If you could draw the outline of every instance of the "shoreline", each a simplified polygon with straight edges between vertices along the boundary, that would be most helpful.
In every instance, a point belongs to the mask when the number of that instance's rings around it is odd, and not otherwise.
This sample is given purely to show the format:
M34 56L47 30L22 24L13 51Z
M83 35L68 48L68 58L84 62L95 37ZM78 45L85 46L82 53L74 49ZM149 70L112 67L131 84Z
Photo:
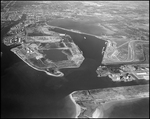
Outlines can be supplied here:
M69 97L74 104L76 109L75 115L76 116L72 118L78 118L79 115L81 111L81 107L76 103L72 96L72 92L70 95L69 93Z
M63 28L58 26L54 26L47 24L49 26L53 28L57 28L62 29L67 31L76 33L83 34L95 37L100 39L101 40L107 41L108 43L108 40L103 39L103 37L98 36L91 34L83 32L76 30Z
M102 105L97 108L96 109L93 114L92 113L93 118L107 118L107 116L106 115L110 113L114 106L118 103L134 103L132 102L137 101L145 98L149 98L149 96L144 96L146 97L131 98L126 99L114 100L103 103L100 104ZM72 118L77 118L79 115L81 111L81 107L77 104L76 103L73 97L72 96L73 93L78 91L73 91L75 92L72 92L69 96L71 100L74 104L76 109L75 115L76 116Z

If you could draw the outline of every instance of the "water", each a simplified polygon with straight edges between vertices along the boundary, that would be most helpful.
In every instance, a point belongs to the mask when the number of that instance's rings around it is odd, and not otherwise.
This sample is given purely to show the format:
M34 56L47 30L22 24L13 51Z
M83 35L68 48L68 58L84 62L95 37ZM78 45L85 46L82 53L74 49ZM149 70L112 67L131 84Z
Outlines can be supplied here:
M46 58L50 59L55 62L55 61L58 62L56 61L68 60L66 55L61 52L63 51L59 50L51 49L53 50L45 50L44 52L45 54L49 54L51 55L47 55ZM57 54L59 55L54 55Z
M103 107L104 113L103 117L108 118L123 118L121 117L128 118L148 118L149 116L149 98L142 98L140 99L125 100L123 101L115 101L108 103L104 104L104 109Z
M91 18L90 21L88 17L88 22L85 22L85 20L83 21L78 22L68 18L69 19L57 19L50 21L46 22L49 24L53 26L56 26L68 29L71 29L87 33L92 34L99 36L101 36L107 33L106 32L103 28L100 27L96 24L94 23L99 22L99 19L95 19L93 18L95 17Z
M65 33L70 35L75 43L79 47L82 52L83 50L83 55L85 59L79 68L74 68L64 69L60 70L66 75L60 78L58 77L54 77L47 75L43 72L37 71L30 67L22 61L14 54L10 50L10 48L5 46L1 44L2 48L1 49L3 53L1 64L2 64L1 68L3 69L1 78L2 88L2 116L16 117L71 117L75 116L76 110L76 106L71 100L71 98L67 96L74 91L79 90L102 88L121 86L132 85L136 85L140 82L135 82L125 83L123 82L119 83L113 82L107 77L103 77L101 78L97 77L96 70L101 63L103 56L101 52L102 48L106 46L104 40L96 38L96 37L84 34L72 33L74 32L64 30L59 28L55 28L54 31L62 33ZM5 33L8 31L5 29L1 32ZM86 37L86 39L83 38Z

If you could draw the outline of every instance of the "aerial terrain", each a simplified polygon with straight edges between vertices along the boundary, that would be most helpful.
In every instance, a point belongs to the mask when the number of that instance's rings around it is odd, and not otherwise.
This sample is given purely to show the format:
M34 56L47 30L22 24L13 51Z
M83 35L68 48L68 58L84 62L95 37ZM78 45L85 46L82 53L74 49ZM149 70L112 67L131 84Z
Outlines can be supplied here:
M39 117L58 118L66 117L77 118L102 118L123 117L140 118L149 117L149 5L148 1L1 1L1 113L2 113L1 117L31 117L35 118Z

